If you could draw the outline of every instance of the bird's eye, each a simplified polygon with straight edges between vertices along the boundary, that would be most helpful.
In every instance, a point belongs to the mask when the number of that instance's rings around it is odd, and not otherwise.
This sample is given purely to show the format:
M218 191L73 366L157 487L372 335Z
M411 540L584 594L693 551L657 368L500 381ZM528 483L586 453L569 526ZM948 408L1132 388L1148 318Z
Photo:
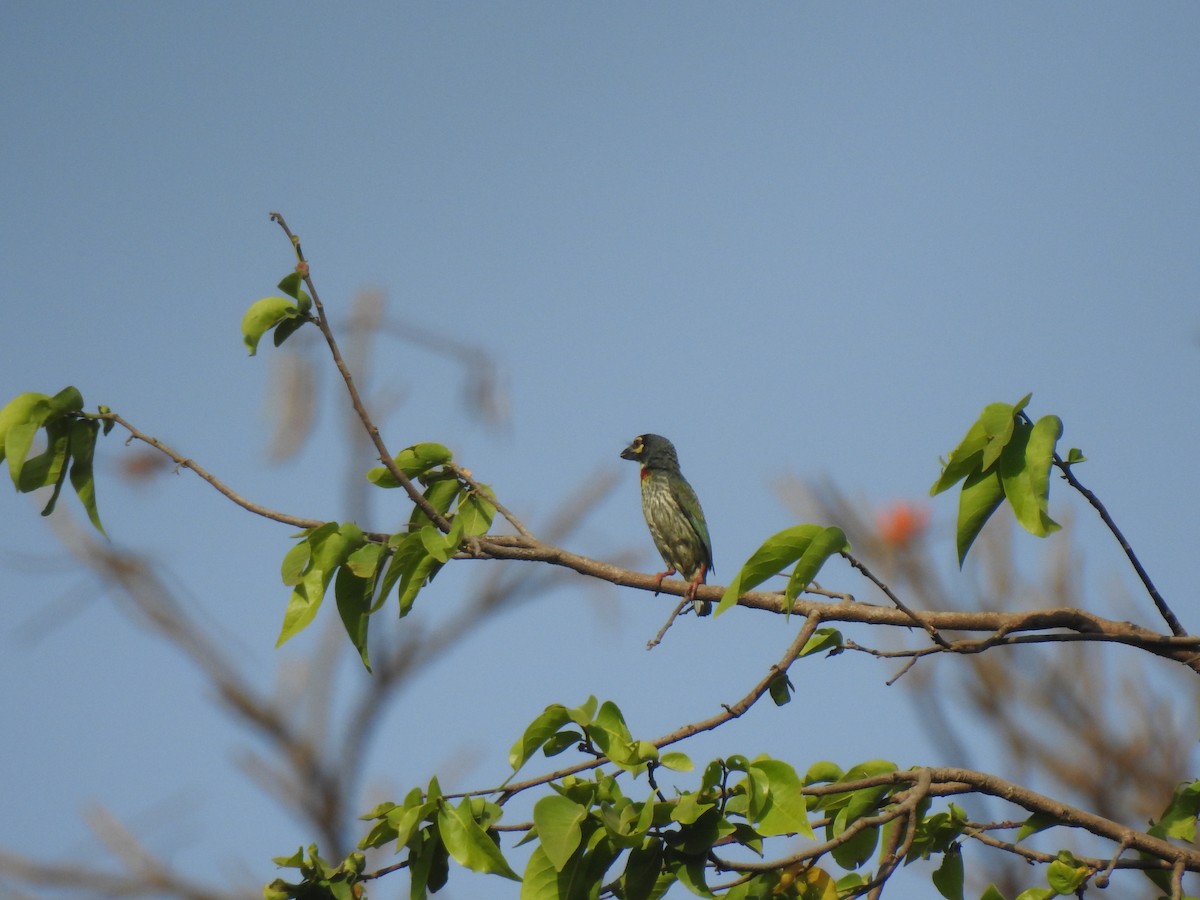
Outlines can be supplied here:
M633 442L633 448L634 452L641 452L643 449L643 441L640 436L635 438Z

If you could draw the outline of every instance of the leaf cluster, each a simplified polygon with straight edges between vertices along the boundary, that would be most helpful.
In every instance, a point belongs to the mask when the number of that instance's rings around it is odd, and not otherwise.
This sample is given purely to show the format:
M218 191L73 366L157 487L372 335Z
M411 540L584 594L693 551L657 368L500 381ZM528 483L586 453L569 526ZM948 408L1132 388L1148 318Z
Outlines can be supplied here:
M405 530L392 534L382 541L369 537L356 524L329 522L303 533L298 543L285 555L281 569L282 581L292 589L276 647L281 645L311 624L332 581L340 618L365 667L369 670L368 639L369 619L395 590L401 618L410 612L418 593L470 539L488 533L496 511L487 485L467 484L452 467L452 453L441 444L423 443L404 449L394 459L397 468L424 488L423 496L431 508L449 520L450 528L444 534L421 508L414 506ZM367 473L368 480L383 489L401 486L388 469L379 467Z
M0 463L7 459L11 479L16 489L23 494L51 486L52 492L41 514L46 517L53 512L64 483L68 478L95 528L103 533L96 501L93 471L93 458L98 433L102 426L106 435L113 425L110 421L100 422L83 414L84 398L76 388L68 386L53 396L34 392L23 393L10 400L0 411ZM44 433L45 447L38 455L30 456L39 430Z
M1049 470L1056 457L1056 444L1062 433L1062 422L1057 416L1046 415L1034 423L1023 412L1032 395L1028 394L1015 404L995 403L987 405L949 456L940 475L931 488L930 495L936 495L962 481L956 531L956 541L960 565L986 522L1003 501L1008 501L1019 524L1034 536L1045 537L1062 527L1048 516ZM1084 457L1073 448L1066 464L1082 462Z

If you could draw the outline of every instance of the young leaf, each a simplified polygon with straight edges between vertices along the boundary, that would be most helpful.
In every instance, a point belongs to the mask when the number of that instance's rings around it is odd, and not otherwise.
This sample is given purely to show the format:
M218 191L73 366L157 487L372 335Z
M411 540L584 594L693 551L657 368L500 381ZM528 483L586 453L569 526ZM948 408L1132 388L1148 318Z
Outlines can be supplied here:
M823 627L816 630L806 643L799 655L799 659L817 653L827 651L832 655L842 650L844 646L844 638L839 630L831 627Z
M441 836L449 853L460 865L477 872L500 875L518 882L520 878L507 863L496 844L472 816L470 798L465 798L456 808L445 801L439 805L437 820Z
M263 334L282 321L299 315L299 311L294 301L285 297L277 296L270 296L257 301L249 307L243 317L241 328L243 336L243 342L251 356L256 355L257 346Z
M28 392L14 397L0 411L0 462L8 456L11 474L14 457L19 457L18 467L24 463L33 435L49 413L49 396L40 393ZM24 444L24 450L16 443L9 443L10 432L16 426L29 424L34 425L34 432L30 432L27 441L22 437L19 442ZM18 484L19 470L12 474L14 485Z
M684 753L677 751L672 751L661 754L659 762L663 767L676 771L685 772L689 772L694 770L694 764L690 758Z
M1032 814L1023 822L1014 843L1019 843L1028 837L1059 824L1060 820L1042 813L1038 812Z
M401 451L394 459L395 465L410 479L418 477L435 468L452 461L452 452L441 444L426 442L413 445ZM368 480L381 488L398 488L400 484L385 467L375 467L367 473Z
M785 598L790 602L806 589L825 562L832 556L849 549L845 534L838 526L828 526L814 534L802 553L790 578L785 593Z
M986 522L1004 499L1004 491L998 474L994 471L972 473L967 479L960 494L958 520L956 530L956 541L960 566L965 562L965 556Z
M756 832L765 837L788 834L798 834L811 839L815 837L808 819L806 801L801 791L802 785L793 767L784 761L772 759L757 759L750 765L756 784L764 788L764 801L757 811L757 819L754 823Z
M1200 780L1178 786L1161 818L1150 829L1150 833L1158 837L1178 839L1191 843L1196 840L1196 831L1197 817L1200 812Z
M728 586L716 610L716 616L721 614L736 604L738 598L744 593L752 589L800 558L815 537L825 530L821 526L808 524L793 526L783 530L770 537L754 552Z
M1032 426L1022 421L1016 429L1012 440L1001 457L999 471L1002 486L1019 524L1036 537L1044 537L1061 527L1048 516L1049 473L1057 441L1062 432L1061 421L1055 416L1045 416Z
M948 460L941 473L930 489L931 496L946 490L961 480L975 473L991 470L1011 435L1016 415L1029 401L1032 394L1028 394L1015 405L995 403L986 406L977 420L972 425L965 436L950 454Z
M15 424L7 429L5 444L5 450L8 460L10 474L14 485L20 491L22 487L22 472L37 432L41 426L41 421L28 421Z
M1059 895L1069 895L1076 894L1094 871L1090 868L1083 865L1072 859L1060 858L1049 864L1047 871L1047 882Z
M311 561L300 582L295 585L285 612L284 621L275 647L280 646L311 623L320 607L326 590L336 571L363 542L362 530L351 522L340 526L335 522L330 522L316 529L306 538L311 548Z
M580 826L588 817L588 810L565 796L551 794L540 799L534 804L533 819L543 849L556 871L561 872L567 864L582 840L582 832Z
M558 703L549 706L526 728L522 738L515 743L509 752L509 763L515 772L564 725L570 721L567 709Z

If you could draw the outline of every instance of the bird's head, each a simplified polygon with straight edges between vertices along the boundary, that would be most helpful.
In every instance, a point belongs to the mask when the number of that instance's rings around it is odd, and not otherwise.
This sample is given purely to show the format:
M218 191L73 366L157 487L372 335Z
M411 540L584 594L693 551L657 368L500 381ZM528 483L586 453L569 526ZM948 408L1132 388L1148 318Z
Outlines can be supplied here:
M660 435L647 433L637 436L620 454L621 458L640 462L644 471L657 469L677 471L679 467L676 451L672 443Z

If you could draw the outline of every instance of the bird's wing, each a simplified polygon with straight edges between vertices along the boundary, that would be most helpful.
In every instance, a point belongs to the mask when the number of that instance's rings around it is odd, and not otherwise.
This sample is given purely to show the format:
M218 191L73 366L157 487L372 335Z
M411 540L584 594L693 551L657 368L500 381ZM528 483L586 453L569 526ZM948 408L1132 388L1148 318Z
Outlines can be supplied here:
M677 482L680 504L692 528L700 538L704 549L707 571L711 572L715 571L710 537L705 518L698 497L693 489L685 479L679 478Z

